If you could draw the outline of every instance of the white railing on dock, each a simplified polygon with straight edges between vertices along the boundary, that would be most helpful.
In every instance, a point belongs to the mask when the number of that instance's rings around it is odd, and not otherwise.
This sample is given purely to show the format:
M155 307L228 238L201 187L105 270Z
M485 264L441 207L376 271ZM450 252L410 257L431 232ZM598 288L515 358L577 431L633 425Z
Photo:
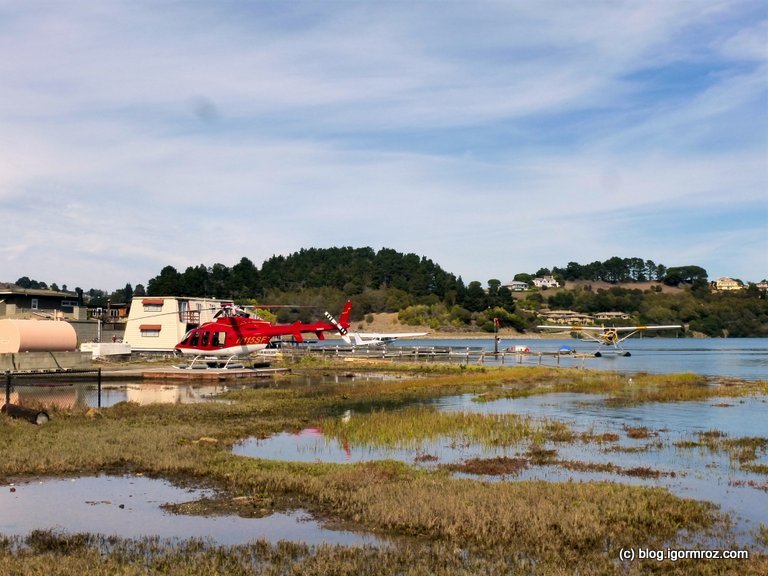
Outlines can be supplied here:
M493 352L481 347L420 346L371 347L337 346L308 346L284 348L279 351L283 356L298 358L315 355L351 358L435 362L442 361L466 364L493 365L549 365L560 366L564 360L568 366L577 366L584 367L584 360L592 356L568 354L557 352L542 351L538 352L508 351Z

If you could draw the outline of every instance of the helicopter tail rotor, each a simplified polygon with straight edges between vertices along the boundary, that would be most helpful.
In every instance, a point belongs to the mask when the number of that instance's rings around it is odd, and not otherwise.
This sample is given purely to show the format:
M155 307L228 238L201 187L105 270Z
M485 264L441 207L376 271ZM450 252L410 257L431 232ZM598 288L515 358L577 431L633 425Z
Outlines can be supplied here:
M340 321L337 321L335 317L326 311L324 314L326 318L336 329L343 337L347 336L347 329L349 328L350 324L349 320L352 303L348 301L345 305L340 316Z
M336 329L342 336L346 336L347 332L346 328L339 322L328 312L326 311L324 314L326 318Z

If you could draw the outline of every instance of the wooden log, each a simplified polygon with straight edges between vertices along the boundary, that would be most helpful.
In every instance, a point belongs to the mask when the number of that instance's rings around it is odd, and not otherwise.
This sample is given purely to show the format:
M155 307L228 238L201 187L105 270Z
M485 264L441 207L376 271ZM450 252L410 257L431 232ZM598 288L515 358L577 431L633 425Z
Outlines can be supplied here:
M13 404L7 403L2 406L0 411L14 418L19 418L24 419L32 423L39 425L47 423L50 419L48 414L44 411L28 408Z

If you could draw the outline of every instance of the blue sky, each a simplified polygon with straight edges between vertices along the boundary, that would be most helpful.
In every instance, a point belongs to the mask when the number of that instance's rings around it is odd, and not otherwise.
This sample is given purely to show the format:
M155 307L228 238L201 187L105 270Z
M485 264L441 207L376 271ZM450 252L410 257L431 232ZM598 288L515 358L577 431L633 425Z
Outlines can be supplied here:
M182 271L188 266L236 263L245 255L259 267L266 258L310 247L387 247L423 255L466 280L511 280L515 273L619 257L640 257L670 266L700 265L714 278L725 275L753 282L768 277L768 5L763 1L395 1L0 1L0 282L27 276L44 282L110 290L146 282L169 264Z

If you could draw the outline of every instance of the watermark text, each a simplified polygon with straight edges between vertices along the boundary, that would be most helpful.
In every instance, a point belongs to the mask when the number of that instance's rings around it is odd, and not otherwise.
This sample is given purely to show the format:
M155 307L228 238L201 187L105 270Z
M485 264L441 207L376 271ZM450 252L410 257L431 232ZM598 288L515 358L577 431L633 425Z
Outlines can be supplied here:
M637 547L639 548L622 548L619 553L619 559L623 561L646 560L651 560L662 561L667 560L674 562L681 560L742 560L749 559L749 551L743 550L703 549L704 550L692 549L658 548L659 549Z

